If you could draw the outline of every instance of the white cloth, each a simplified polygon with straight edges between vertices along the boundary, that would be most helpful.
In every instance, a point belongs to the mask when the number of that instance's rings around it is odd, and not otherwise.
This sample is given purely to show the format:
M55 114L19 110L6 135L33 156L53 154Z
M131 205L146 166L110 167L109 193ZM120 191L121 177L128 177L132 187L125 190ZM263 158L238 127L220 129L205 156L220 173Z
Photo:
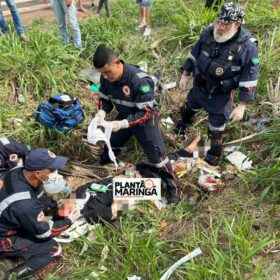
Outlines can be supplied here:
M61 233L58 237L54 238L57 242L62 243L70 243L80 237L85 235L88 232L92 231L96 226L97 225L94 225L87 223L85 218L81 217L83 218L80 218L76 221L65 231Z
M108 122L104 121L101 125L105 128L105 132L104 132L99 128L97 126L97 119L94 118L91 122L88 128L87 139L88 142L95 145L99 141L104 141L108 148L109 158L110 156L111 161L113 161L116 167L117 168L118 168L118 164L117 163L116 158L113 151L111 146L110 141L112 130L112 122Z

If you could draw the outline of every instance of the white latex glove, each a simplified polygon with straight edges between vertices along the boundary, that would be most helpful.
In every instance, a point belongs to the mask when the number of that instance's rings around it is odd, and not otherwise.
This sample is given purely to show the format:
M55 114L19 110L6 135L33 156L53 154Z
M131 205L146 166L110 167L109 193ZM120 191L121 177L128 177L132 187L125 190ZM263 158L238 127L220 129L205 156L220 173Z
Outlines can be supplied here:
M181 91L185 91L187 88L187 86L190 80L190 76L189 75L185 75L184 72L181 76L179 83L179 88Z
M74 209L69 213L68 218L70 219L72 224L78 219L82 216L81 215L80 210L76 209Z
M112 131L115 132L119 131L121 129L128 128L129 126L129 124L127 120L125 119L124 119L120 121L113 121L112 124Z
M103 123L105 121L106 113L104 110L99 110L96 114L94 118L97 119L97 124L99 125Z
M233 122L242 120L242 118L243 118L246 106L246 104L239 104L233 111L231 114L230 119L232 119Z

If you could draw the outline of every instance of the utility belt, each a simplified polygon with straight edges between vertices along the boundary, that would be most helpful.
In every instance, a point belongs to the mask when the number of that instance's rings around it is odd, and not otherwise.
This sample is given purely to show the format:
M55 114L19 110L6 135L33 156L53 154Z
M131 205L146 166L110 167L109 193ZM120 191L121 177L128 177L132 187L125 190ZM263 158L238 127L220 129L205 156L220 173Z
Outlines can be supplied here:
M219 95L230 94L232 90L236 89L238 85L238 77L231 78L222 80L214 80L200 73L195 76L194 81L195 85L200 88L203 92L211 97L213 95Z

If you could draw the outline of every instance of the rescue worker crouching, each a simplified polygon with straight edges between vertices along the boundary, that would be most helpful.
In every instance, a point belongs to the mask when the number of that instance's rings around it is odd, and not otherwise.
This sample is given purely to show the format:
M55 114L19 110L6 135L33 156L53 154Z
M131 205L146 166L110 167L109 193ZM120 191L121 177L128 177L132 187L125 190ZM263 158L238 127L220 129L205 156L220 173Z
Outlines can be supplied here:
M255 99L255 93L258 80L259 66L258 68L259 60L256 39L242 26L244 14L244 9L237 4L231 2L223 4L219 13L215 24L207 27L201 35L199 40L192 49L183 67L183 72L179 84L180 90L186 90L189 75L192 73L194 78L193 86L188 95L186 102L180 111L182 120L177 123L175 133L184 133L187 127L191 125L196 112L203 108L209 113L209 119L208 134L211 141L211 146L206 156L206 160L209 164L216 165L221 157L222 151L223 133L226 124L230 119L237 121L242 120L247 103ZM233 111L233 98L234 92L239 86L239 104Z
M0 178L4 176L7 171L12 168L19 165L23 165L24 163L25 158L29 151L28 146L17 141L11 138L4 137L0 137Z
M8 273L17 279L25 279L33 275L40 270L58 259L61 253L61 247L53 238L68 228L80 215L79 211L73 210L68 217L60 220L47 219L44 212L53 202L44 192L42 185L50 188L54 188L62 183L61 178L57 174L57 169L64 167L67 161L66 157L59 157L46 149L41 148L33 150L28 154L23 168L16 168L8 172L1 182L0 195L0 257L23 257L26 262L16 267Z
M93 65L101 74L101 85L99 91L99 110L95 117L100 125L103 122L107 114L115 107L118 113L116 120L112 121L113 131L110 141L114 153L118 154L127 141L134 135L142 147L148 159L150 165L156 167L161 171L161 179L165 181L168 187L169 203L177 203L180 199L178 194L179 184L179 180L177 176L174 172L166 153L166 148L159 127L159 114L155 105L154 94L154 83L151 77L150 77L136 66L130 64L126 64L118 58L117 54L111 49L104 46L99 46L96 51L93 58ZM100 163L104 165L110 162L107 146L101 156Z

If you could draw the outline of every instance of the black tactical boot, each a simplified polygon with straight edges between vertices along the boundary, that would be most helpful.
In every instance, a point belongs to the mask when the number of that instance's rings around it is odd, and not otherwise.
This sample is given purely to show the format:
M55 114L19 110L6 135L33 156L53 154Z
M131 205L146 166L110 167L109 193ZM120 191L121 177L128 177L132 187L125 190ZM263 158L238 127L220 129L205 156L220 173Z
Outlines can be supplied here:
M168 187L167 203L168 204L177 204L181 201L180 194L178 190L177 188L177 190L173 187L169 188Z

